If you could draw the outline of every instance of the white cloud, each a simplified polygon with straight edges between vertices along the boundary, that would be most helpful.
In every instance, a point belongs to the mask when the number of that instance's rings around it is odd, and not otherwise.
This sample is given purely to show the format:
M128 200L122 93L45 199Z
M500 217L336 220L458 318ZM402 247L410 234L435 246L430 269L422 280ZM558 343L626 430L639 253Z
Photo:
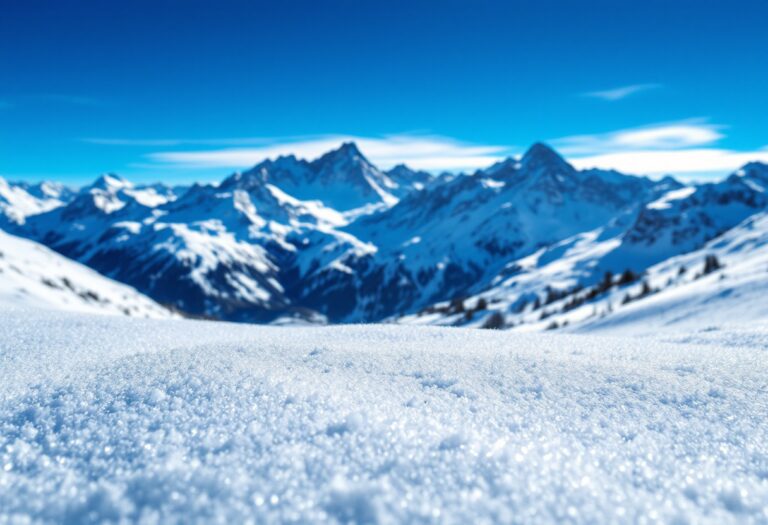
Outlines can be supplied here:
M738 151L715 147L717 142L725 137L721 132L724 126L709 123L704 119L691 119L686 121L656 124L640 128L632 128L600 134L572 136L551 141L552 145L564 154L573 165L581 169L592 168L615 169L622 172L649 175L673 174L691 178L699 176L723 175L751 161L768 162L768 149L753 151Z
M644 84L637 84L619 87L606 90L602 90L583 93L582 95L587 97L596 98L608 101L615 101L623 99L640 92L660 88L661 84L649 83Z
M351 136L327 136L296 140L292 139L282 140L273 139L272 143L254 147L190 151L171 151L151 153L147 155L150 160L161 165L171 165L181 168L220 168L241 169L255 164L267 158L293 154L301 158L313 159L337 147L343 142L354 141L366 157L379 167L387 169L399 163L405 163L413 168L436 171L445 170L469 170L484 167L508 155L510 151L508 147L470 144L446 137L427 135L392 135L379 138Z
M768 162L768 147L760 150L747 152L713 148L700 148L662 151L656 150L644 150L608 153L568 159L572 164L580 169L591 168L615 169L627 173L654 175L668 174L689 176L693 175L716 174L722 175L735 170L751 161Z
M570 155L587 154L596 154L634 150L641 150L654 149L665 150L687 148L713 144L725 136L718 131L722 126L707 123L700 119L671 123L657 124L640 128L634 128L599 134L574 136L557 139L552 141L553 146L559 149L562 153Z

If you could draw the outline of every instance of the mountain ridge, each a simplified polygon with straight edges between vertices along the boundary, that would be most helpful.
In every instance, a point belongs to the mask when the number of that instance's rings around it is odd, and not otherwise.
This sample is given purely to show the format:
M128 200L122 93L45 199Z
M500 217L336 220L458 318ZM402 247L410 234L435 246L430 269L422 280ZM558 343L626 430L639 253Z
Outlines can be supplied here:
M37 241L187 313L237 321L273 322L286 317L342 322L379 321L412 314L435 304L493 289L527 256L554 262L575 250L602 255L586 257L568 279L583 286L596 282L604 271L622 271L626 265L638 273L666 258L695 250L767 206L762 190L768 185L768 166L751 162L719 183L684 185L670 176L657 180L598 169L577 170L547 144L535 143L519 158L508 158L475 173L437 177L399 165L385 172L372 165L354 143L345 143L310 162L290 155L264 160L248 170L232 174L217 185L194 185L180 192L163 185L136 186L118 176L107 173L57 206L30 215L6 228ZM509 287L506 293L519 298L544 291L541 285L522 292Z

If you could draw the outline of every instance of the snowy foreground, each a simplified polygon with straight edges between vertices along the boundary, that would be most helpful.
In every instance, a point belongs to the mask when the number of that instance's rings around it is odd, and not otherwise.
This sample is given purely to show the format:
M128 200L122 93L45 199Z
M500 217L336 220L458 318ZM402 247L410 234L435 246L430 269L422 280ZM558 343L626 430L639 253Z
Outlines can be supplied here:
M666 341L555 334L521 334L444 328L373 326L314 328L253 327L204 322L140 320L103 316L3 311L0 322L0 523L38 521L77 523L96 521L188 522L521 523L560 522L768 523L768 328L666 335Z

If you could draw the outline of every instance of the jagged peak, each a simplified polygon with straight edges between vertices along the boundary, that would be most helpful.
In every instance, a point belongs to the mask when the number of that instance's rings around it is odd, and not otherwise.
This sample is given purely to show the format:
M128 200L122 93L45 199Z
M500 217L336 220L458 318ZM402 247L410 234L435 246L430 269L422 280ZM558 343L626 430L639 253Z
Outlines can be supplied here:
M486 169L480 170L478 172L493 176L516 171L520 166L520 160L513 157L508 157L495 163Z
M727 181L733 183L746 184L752 189L762 192L768 189L768 164L757 161L753 161L746 164L728 177Z
M360 151L356 144L352 140L341 144L339 147L324 154L312 163L318 165L329 163L334 163L344 161L360 162L373 166L370 162Z
M85 189L98 189L110 191L114 191L133 187L133 184L129 181L118 175L113 173L103 173L89 186Z
M523 156L520 162L521 166L525 169L536 169L540 167L545 167L558 168L566 170L573 170L572 166L552 148L544 143L540 142L536 142L531 146Z
M411 173L415 171L403 163L399 163L388 170L386 172L387 174L394 173Z
M762 173L768 173L768 164L760 161L751 161L742 166L736 173L741 175L746 174L757 172Z
M354 155L363 156L359 149L357 144L353 141L342 142L341 146L335 151L342 152L347 155Z

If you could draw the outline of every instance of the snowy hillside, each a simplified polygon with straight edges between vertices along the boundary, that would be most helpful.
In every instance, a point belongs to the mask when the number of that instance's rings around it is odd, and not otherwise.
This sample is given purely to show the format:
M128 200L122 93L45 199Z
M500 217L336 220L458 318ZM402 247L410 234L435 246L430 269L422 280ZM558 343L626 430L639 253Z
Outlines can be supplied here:
M653 293L643 300L630 302L623 306L613 305L613 313L598 319L591 319L576 329L579 331L624 334L651 334L666 330L688 332L700 329L718 330L721 325L729 323L749 323L764 322L768 318L768 215L761 212L696 251L671 258L649 269L646 279ZM704 276L706 257L714 257L719 264L712 266ZM631 295L640 293L636 286L625 291Z
M5 317L9 311L19 308L34 307L93 313L101 313L156 318L171 317L171 312L129 287L111 280L80 264L70 260L37 243L10 235L0 229L0 317Z
M0 315L3 376L0 391L0 522L307 523L765 523L768 518L768 407L765 402L765 379L768 375L768 325L752 326L749 332L701 332L698 344L554 334L524 334L439 328L371 326L288 329L187 321L170 322L28 312Z
M596 242L597 232L581 236L517 262L508 270L510 275L488 290L457 303L440 303L415 314L397 319L400 323L475 326L490 326L521 331L537 331L551 329L582 332L611 333L618 335L651 335L656 333L694 331L705 328L715 330L722 324L768 321L768 303L764 300L768 289L768 213L761 211L695 250L669 258L640 272L628 271L614 273L608 282L604 272L598 281L588 279L598 266L622 248L617 238ZM582 287L580 279L591 284ZM557 257L550 257L550 251L558 253Z

